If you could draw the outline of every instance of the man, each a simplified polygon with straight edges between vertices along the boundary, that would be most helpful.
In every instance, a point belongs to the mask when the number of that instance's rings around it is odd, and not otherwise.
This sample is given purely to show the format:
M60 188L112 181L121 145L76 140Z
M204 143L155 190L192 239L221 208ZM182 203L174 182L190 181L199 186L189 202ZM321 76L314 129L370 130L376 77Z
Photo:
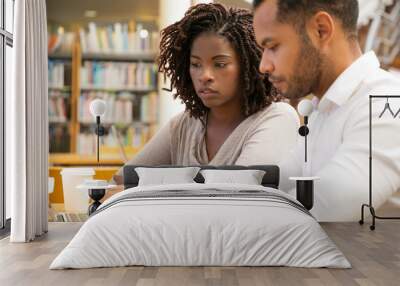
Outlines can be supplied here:
M400 95L400 82L379 67L379 61L373 52L362 54L357 38L358 0L254 0L254 28L257 42L264 49L259 71L268 75L269 79L281 95L294 100L313 94L314 110L309 120L309 158L306 168L304 162L304 140L300 140L298 145L281 164L281 188L294 194L294 184L288 180L289 176L317 175L321 179L315 182L315 200L312 212L320 221L339 221L360 220L361 203L368 203L369 111L369 95ZM387 99L377 99L373 104L373 190L374 206L379 207L395 192L400 189L400 118L395 119L390 115L385 114L379 118ZM399 102L394 101L389 103L396 112L400 106Z

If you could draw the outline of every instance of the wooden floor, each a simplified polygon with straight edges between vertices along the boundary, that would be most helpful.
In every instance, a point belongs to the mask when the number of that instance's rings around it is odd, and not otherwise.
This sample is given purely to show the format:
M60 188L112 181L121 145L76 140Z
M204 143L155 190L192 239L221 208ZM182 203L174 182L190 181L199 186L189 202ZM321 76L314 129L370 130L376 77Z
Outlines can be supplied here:
M185 285L253 285L257 286L266 285L380 285L388 286L393 285L400 285L400 221L378 221L377 228L374 232L370 231L368 224L361 226L356 223L326 223L322 225L332 239L343 252L352 264L353 268L348 270L326 269L308 269L281 267L131 267L76 270L48 270L49 264L68 242L83 223L50 223L48 234L29 244L10 244L8 238L0 240L0 285L4 286L31 285L66 285L70 286L81 285L135 285L139 286L162 285L172 286Z

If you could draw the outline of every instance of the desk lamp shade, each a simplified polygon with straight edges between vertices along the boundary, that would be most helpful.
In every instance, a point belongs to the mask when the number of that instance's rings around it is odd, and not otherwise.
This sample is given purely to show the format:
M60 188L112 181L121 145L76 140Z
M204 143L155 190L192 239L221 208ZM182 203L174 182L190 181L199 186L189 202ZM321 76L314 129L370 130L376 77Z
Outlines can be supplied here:
M308 119L309 115L313 112L313 105L310 99L303 99L298 105L297 109L299 114L304 117L304 125L299 128L299 134L304 137L305 137L305 162L307 162L307 135L309 134L309 130L307 126L308 124Z
M105 113L106 109L106 104L104 100L98 99L96 99L90 102L90 111L92 115L96 118L96 122L97 126L96 125L97 143L97 162L99 162L99 146L100 142L99 137L103 135L104 135L104 129L100 124L100 116L101 116Z
M313 111L313 105L311 101L312 100L307 99L303 99L303 100L299 102L297 109L300 115L306 117L306 116L308 117Z
M90 106L90 110L91 114L95 117L101 116L105 113L106 109L106 104L104 100L98 99L94 99L96 100L91 101Z

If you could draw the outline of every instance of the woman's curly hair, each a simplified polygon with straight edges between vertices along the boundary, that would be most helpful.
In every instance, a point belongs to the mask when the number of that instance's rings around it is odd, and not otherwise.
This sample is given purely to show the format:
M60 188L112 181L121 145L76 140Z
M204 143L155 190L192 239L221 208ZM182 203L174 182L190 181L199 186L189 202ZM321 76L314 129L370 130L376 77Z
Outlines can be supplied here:
M208 109L196 94L189 71L191 48L194 39L202 33L211 32L224 37L232 44L239 57L241 83L239 84L243 98L242 112L246 117L259 111L270 105L272 102L279 101L280 97L273 88L267 77L259 72L258 67L261 59L262 51L256 43L252 23L253 16L249 10L234 8L226 8L220 4L200 4L190 8L181 20L167 27L161 31L160 54L158 59L159 71L170 77L171 81L170 92L174 87L177 92L173 95L175 99L179 97L185 105L191 116L202 119L206 114Z

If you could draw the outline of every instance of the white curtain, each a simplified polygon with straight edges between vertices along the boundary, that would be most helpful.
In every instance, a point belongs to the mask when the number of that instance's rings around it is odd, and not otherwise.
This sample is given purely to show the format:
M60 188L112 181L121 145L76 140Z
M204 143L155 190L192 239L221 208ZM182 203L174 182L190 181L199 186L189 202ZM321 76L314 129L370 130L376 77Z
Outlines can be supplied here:
M47 54L47 29L45 0L19 0L15 2L14 35L14 54L13 93L11 97L6 100L7 104L6 119L7 125L6 136L6 160L7 168L6 187L11 189L11 231L10 242L27 242L32 240L46 232L48 228L47 215L48 193L48 131Z

